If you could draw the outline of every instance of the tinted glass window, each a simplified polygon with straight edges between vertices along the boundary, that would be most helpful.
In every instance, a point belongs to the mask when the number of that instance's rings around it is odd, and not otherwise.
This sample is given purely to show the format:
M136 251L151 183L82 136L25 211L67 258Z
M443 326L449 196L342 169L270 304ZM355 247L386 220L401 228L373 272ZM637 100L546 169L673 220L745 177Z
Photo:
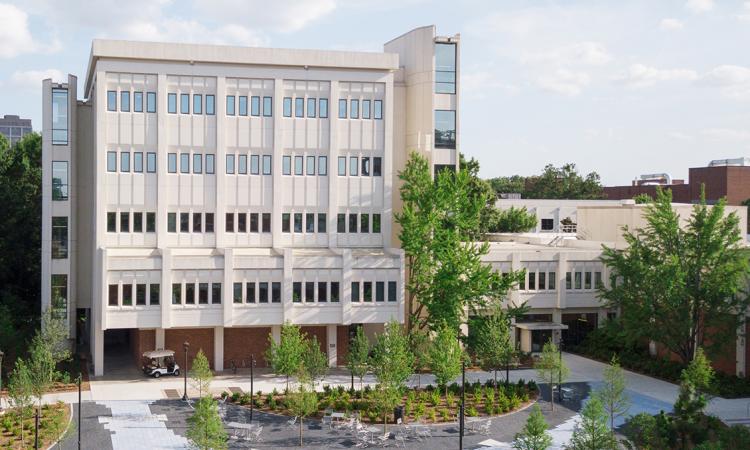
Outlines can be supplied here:
M294 159L294 174L297 175L303 175L303 157L301 156L295 156Z
M68 142L68 91L65 89L52 89L52 145L66 145Z
M155 232L155 213L153 212L147 212L146 215L146 232Z
M319 117L322 118L328 118L328 99L324 98L320 98L322 99L319 99Z
M128 91L121 91L121 96L120 101L121 111L124 112L129 112L130 110L130 92Z
M189 173L190 171L190 155L187 153L181 153L180 156L180 172L183 173Z
M209 174L214 174L215 172L215 155L211 154L206 154L206 173Z
M143 92L134 92L133 95L133 108L134 112L143 112Z
M359 118L359 101L358 99L354 99L349 103L351 103L350 108L350 113L349 117L352 119L356 119Z
M365 119L370 119L371 109L371 101L369 100L363 100L362 103L362 118Z
M440 93L444 93L455 94L456 52L456 45L451 43L435 43L435 92Z
M117 157L116 152L107 152L107 170L110 172L116 172L117 168L117 163L116 159Z
M283 156L282 159L282 174L285 175L291 175L291 156Z
M248 115L248 100L247 96L240 96L239 99L239 115L244 116Z
M397 300L398 293L397 292L397 283L394 281L389 281L388 284L388 301L391 302L396 302Z
M303 229L302 224L302 213L294 213L293 217L294 219L294 232L297 233L301 233Z
M197 154L193 154L193 173L197 174L201 174L202 172L202 154L198 153Z
M346 157L344 157L340 156L339 158L338 156L338 175L341 176L345 176L346 174Z
M143 153L141 152L135 152L134 155L134 159L133 163L134 167L134 172L141 173L143 172Z
M456 144L456 122L455 111L449 110L435 110L435 134L434 138L435 142L435 147L440 148L455 148Z
M235 115L235 97L233 96L227 96L226 99L226 114L229 115Z
M250 162L251 160L250 166L251 164L250 173L254 175L258 175L259 173L259 164L260 166L259 158L260 160L259 155L251 155Z
M349 227L348 229L349 233L357 233L357 214L349 214Z
M148 113L155 113L156 111L156 93L154 92L147 92L147 104L146 109Z
M307 101L307 117L310 118L315 118L316 116L316 99L314 98L308 98Z
M308 156L307 159L306 170L306 174L309 175L315 175L315 160L316 160L315 156Z
M261 219L262 217L262 229L261 227L262 232L266 233L270 233L271 231L271 214L269 213L263 213Z
M115 91L107 91L107 110L110 111L117 111L117 92Z
M68 161L52 161L52 199L57 201L68 200Z
M202 95L200 94L194 94L193 97L193 113L196 114L202 114Z
M382 158L380 157L374 157L373 160L373 176L382 176Z
M382 100L375 100L374 103L374 112L373 110L374 119L383 119Z
M304 117L304 98L295 98L295 117Z
M177 111L177 100L176 93L169 93L168 96L168 113L176 113Z
M180 99L180 113L183 114L189 114L190 112L190 95L188 94L181 94Z
M235 155L226 155L226 173L229 174L234 174L235 172Z
M286 117L291 117L292 115L292 98L288 97L284 97L283 102L283 116Z
M114 212L108 212L107 215L107 232L116 232L116 213Z
M252 96L251 99L251 115L254 116L259 116L260 114L260 97L256 96Z
M360 300L360 283L358 282L352 282L351 285L351 301L354 302L359 302Z
M271 156L269 155L264 155L263 158L263 174L266 175L270 175L271 173Z
M310 233L314 233L315 231L315 215L312 213L309 213L305 214L305 232Z
M177 171L177 165L176 167L177 162L176 153L169 153L168 156L168 172L171 173L176 173Z
M238 173L241 174L247 174L247 155L242 154L244 155L239 155L238 160Z
M123 172L129 172L130 170L130 153L128 152L121 152L120 155L121 159L120 170Z
M210 115L214 115L215 113L215 96L213 95L206 95L206 114Z
M357 176L358 174L358 166L359 160L358 162L358 157L350 157L350 166L349 175L352 176Z
M338 214L337 217L337 233L345 233L346 231L346 215L344 214Z
M339 99L338 110L338 117L341 119L345 119L347 116L347 100L343 99Z
M327 174L327 157L325 156L320 156L318 159L318 174L322 176L328 175Z
M176 213L171 212L173 213L168 213L168 219L167 223L168 227L167 231L172 233L176 232Z
M272 101L272 97L263 97L263 116L267 117L271 117L272 115L273 108Z

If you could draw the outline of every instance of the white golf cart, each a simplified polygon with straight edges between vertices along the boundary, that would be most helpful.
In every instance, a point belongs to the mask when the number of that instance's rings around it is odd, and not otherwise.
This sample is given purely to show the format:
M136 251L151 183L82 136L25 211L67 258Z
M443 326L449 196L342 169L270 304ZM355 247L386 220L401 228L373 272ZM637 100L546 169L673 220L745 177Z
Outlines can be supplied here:
M179 376L180 372L180 368L176 363L174 357L174 351L170 350L156 350L143 353L144 364L143 369L144 374L148 376L153 376L154 378L158 378L163 375L168 375Z

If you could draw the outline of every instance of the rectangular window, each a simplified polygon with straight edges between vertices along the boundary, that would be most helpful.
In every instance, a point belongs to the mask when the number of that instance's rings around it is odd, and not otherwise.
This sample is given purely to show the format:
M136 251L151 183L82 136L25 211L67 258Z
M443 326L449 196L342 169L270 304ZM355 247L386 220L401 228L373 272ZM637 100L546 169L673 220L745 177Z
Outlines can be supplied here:
M202 154L198 153L194 154L193 155L193 173L197 174L201 174L202 172ZM208 155L207 155L207 161L208 159Z
M362 119L370 119L371 115L371 101L369 100L363 100L362 103Z
M398 295L397 290L397 282L393 281L389 281L388 284L388 302L396 302L397 300Z
M378 214L373 214L372 221L372 232L375 233L381 233L381 214L377 213Z
M225 218L225 231L230 233L235 231L234 226L234 213L226 213Z
M272 303L280 303L281 301L281 283L279 282L272 282L271 285L271 299Z
M206 174L214 174L215 172L215 155L213 154L206 154L206 158L205 156L206 162Z
M117 168L117 156L116 152L110 151L111 152L107 152L107 171L110 172L116 172Z
M528 278L528 290L536 290L536 272L530 272Z
M303 228L302 219L302 213L294 213L294 232L297 233L302 233Z
M202 213L197 212L193 212L193 226L192 230L194 233L198 233L202 232Z
M176 231L176 213L172 212L168 214L168 232L175 233Z
M380 157L374 157L373 160L373 176L382 176L382 158Z
M206 95L206 114L209 115L214 115L215 113L215 96L213 95Z
M193 97L193 114L202 114L202 94L194 94Z
M52 199L56 201L61 201L68 200L68 161L52 161Z
M337 233L345 233L346 231L346 214L337 214Z
M133 168L134 172L138 173L142 173L143 171L143 153L141 152L135 152L134 155Z
M259 173L259 155L251 155L250 160L250 173L253 175L258 175Z
M235 114L235 96L227 96L226 99L226 115L229 115L234 116Z
M577 290L582 288L582 272L575 272L574 278L575 282L575 289L577 289Z
M189 228L190 222L190 217L189 213L183 212L184 213L180 213L180 232L185 233L186 233L190 232Z
M263 155L263 174L266 175L270 175L271 173L271 166L272 164L271 155Z
M349 115L350 119L358 119L359 117L359 100L357 99L352 99L350 103L350 113Z
M351 176L357 176L358 174L358 163L359 165L358 157L350 157L350 161L349 174Z
M253 233L257 233L259 228L258 217L258 213L250 213L249 216L249 231Z
M120 94L120 108L121 112L130 112L130 92L128 91L121 91Z
M183 114L189 114L190 112L190 95L188 94L181 94L180 97L180 113Z
M556 273L554 272L548 272L548 289L551 290L555 290L556 288Z
M146 305L146 284L136 284L136 305Z
M554 228L554 219L548 218L542 218L541 221L541 230L544 231L552 231Z
M282 156L282 174L285 175L291 175L291 156L284 155L286 156Z
M190 171L190 157L189 153L181 153L180 156L180 172L183 173L189 173Z
M322 118L328 118L328 99L326 98L320 98L318 104L319 102L318 107L319 117Z
M456 112L452 110L435 110L435 129L434 144L436 148L449 148L454 149L456 146Z
M314 233L315 231L315 214L313 213L306 213L305 216L305 226L306 224L305 231L308 233Z
M251 115L254 116L260 116L260 97L258 96L252 96L251 99Z
M248 114L248 100L247 96L239 96L239 115L242 116L247 116Z
M302 283L300 282L293 282L293 284L292 301L296 303L301 302L302 296Z
M456 70L456 45L453 43L435 43L435 93L455 94Z
M118 290L118 285L116 284L110 284L108 287L108 306L117 306L119 305Z
M156 93L154 92L147 92L146 100L146 111L149 113L156 113Z
M349 230L348 228L349 233L357 233L357 214L349 214Z
M130 232L130 213L128 212L121 212L120 215L120 231L121 233L125 233Z
M282 213L282 220L281 218L282 224L282 232L289 233L290 231L290 214L288 213Z
M237 231L241 233L245 233L247 229L247 215L243 212L237 214Z
M307 117L310 118L315 118L316 116L316 99L314 98L308 98L307 101Z
M176 173L177 171L177 157L176 153L169 153L168 156L168 172L171 173Z
M319 156L318 159L318 174L321 176L326 176L327 174L327 156Z
M182 284L180 283L173 283L172 286L172 304L174 305L178 305L182 303Z
M292 98L290 97L284 97L283 102L283 116L286 117L292 117Z
M360 232L363 233L369 233L369 214L364 213L360 215Z
M107 111L116 112L117 110L117 91L107 91Z
M240 282L237 282L233 283L233 303L238 304L238 303L242 303L242 283Z
M116 232L116 213L114 212L108 212L107 215L107 232Z
M131 284L123 284L122 287L122 305L125 306L132 306L133 297L132 286Z
M156 213L154 212L147 212L146 215L146 232L155 232L155 219Z
M526 290L526 279L527 273L524 271L523 277L521 279L519 283L519 289L522 290Z
M328 300L327 283L325 282L319 282L317 283L318 293L317 291L318 298L318 302L327 302Z
M351 301L354 302L359 302L360 300L360 283L358 282L352 282L351 285Z
M263 116L266 117L272 117L273 105L272 97L266 96L267 97L263 97Z
M303 175L303 165L304 163L303 156L295 156L294 159L294 174L297 175Z
M168 93L168 113L175 114L177 113L177 100L176 93Z
M340 298L339 287L339 282L331 282L330 285L330 301L333 302L339 302Z
M141 212L133 212L133 232L138 232L138 233L143 231L143 213Z
M597 289L603 288L602 273L598 271L594 273L594 287Z
M317 219L317 225L318 233L325 233L326 231L326 224L327 220L326 219L327 215L324 213L319 213Z
M338 157L338 175L341 176L345 176L346 174L346 158L345 156L342 156Z
M372 302L372 282L368 282L366 281L364 282L363 283L363 301L366 302Z
M315 294L315 283L313 282L306 282L305 285L305 302L314 302L315 300L314 296Z
M199 283L198 288L198 300L199 304L208 304L209 300L209 288L208 283Z
M123 172L129 172L130 170L130 153L128 152L121 152L120 155L120 171Z
M258 285L258 292L259 296L258 301L260 303L268 303L269 301L269 293L268 282L259 282Z
M186 283L185 296L185 304L195 304L195 284L191 283Z
M374 119L379 120L383 119L382 100L375 100L374 103Z
M361 171L361 175L364 176L369 176L370 174L370 158L368 157L362 157Z
M270 233L271 231L271 213L262 213L262 228L261 228L263 233Z
M51 245L52 259L68 259L68 217L52 217L52 241Z
M226 157L226 173L229 174L234 174L235 172L235 155L231 154L227 154Z
M306 173L306 175L310 176L311 175L315 175L315 160L316 160L315 156L307 156Z
M149 304L152 305L159 305L160 303L160 284L150 284L149 287Z
M384 302L385 300L385 282L381 281L379 281L375 283L376 292L375 290L375 301L378 302Z
M133 93L133 108L134 112L143 112L143 92L139 92L137 91Z
M247 155L245 154L240 154L238 158L238 174L247 174Z
M539 272L538 275L538 285L539 283L538 289L541 290L546 290L546 272Z
M214 231L214 214L212 213L205 213L205 227L204 231L207 233L213 233Z
M246 303L256 303L256 283L254 282L248 282L246 285Z
M347 117L347 100L345 99L340 99L338 103L338 117L341 119L346 119Z
M299 118L304 117L304 98L295 98L295 117Z
M584 275L584 289L591 289L592 287L592 273L590 272L585 272Z

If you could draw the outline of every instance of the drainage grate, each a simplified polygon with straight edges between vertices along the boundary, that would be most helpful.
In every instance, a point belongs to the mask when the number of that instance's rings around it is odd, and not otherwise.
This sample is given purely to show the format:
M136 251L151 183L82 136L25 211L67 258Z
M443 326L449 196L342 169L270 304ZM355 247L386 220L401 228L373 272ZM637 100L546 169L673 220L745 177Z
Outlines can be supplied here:
M178 390L174 389L165 389L164 392L168 400L169 399L180 399L181 395L179 394Z

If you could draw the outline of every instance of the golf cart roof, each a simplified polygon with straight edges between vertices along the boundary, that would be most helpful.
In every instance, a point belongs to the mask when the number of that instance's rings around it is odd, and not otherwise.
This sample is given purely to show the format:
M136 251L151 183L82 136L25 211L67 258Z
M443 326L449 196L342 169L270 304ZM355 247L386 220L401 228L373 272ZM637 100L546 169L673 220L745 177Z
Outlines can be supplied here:
M175 351L169 350L157 350L153 351L150 351L142 353L144 357L149 358L157 358L168 357L174 356Z

